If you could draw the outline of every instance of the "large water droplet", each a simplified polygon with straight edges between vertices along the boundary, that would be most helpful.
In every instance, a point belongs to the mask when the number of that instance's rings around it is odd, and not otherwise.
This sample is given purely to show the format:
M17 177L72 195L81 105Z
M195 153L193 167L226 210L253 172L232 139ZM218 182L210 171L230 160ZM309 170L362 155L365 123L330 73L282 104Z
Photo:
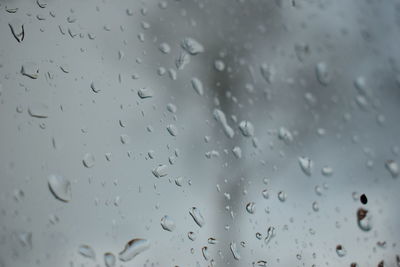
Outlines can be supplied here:
M150 248L150 243L148 240L139 238L137 239L133 239L128 242L125 246L123 250L119 254L119 259L124 262L132 260L135 257L146 250Z
M48 185L50 190L54 197L61 201L68 202L72 199L71 185L70 181L65 178L62 176L53 174L48 176Z
M189 212L193 219L199 227L202 227L205 223L204 217L203 217L198 208L194 207L192 207Z

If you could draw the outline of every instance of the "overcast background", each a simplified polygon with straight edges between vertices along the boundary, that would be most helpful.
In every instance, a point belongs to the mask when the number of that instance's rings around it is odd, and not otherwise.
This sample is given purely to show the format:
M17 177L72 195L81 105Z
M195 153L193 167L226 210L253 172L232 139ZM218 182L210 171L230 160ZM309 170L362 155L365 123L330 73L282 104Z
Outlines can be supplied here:
M392 167L400 163L400 0L169 0L165 1L91 0L0 0L0 266L105 266L103 254L111 251L117 258L127 242L135 238L149 239L150 247L128 262L117 261L116 266L250 266L263 259L270 266L347 266L354 262L362 266L377 266L383 259L386 266L400 266L395 257L400 254L399 178L385 167L385 162L393 159ZM49 191L48 176L61 175L71 182L71 201L61 202ZM184 51L182 41L190 36L204 47L204 52L186 56L191 61L178 70L175 61ZM363 231L357 224L357 210L361 207L368 210L372 227L370 231ZM215 108L222 111L235 134L230 139L213 115ZM312 175L308 176L300 168L298 158L305 156L313 161ZM249 121L254 127L254 137L245 137L239 129L240 121ZM188 213L192 207L198 207L206 224L200 228ZM163 229L159 221L164 215L170 216L176 227L172 233ZM95 259L85 257L77 252L81 245L89 245L96 254ZM166 176L158 178L151 172L160 164L167 165ZM194 77L202 81L203 95L198 94L190 82ZM281 128L288 129L293 141L281 140L278 133ZM92 167L86 168L82 161L88 152L95 158ZM138 92L142 87L152 91L152 97L140 99ZM233 241L241 258L236 260L229 249ZM340 258L336 251L336 245L342 245L348 253ZM275 227L273 238L265 244L268 227ZM321 169L327 166L333 169L332 176L323 176ZM253 215L245 210L248 202L256 203ZM357 197L364 193L369 202L364 206ZM173 137L166 128L172 123L177 130ZM281 190L288 196L282 203L277 197ZM241 159L231 151L236 146L241 149ZM194 242L187 237L191 230L198 235ZM208 247L208 260L201 254L204 246ZM163 43L169 44L170 52L162 52ZM176 106L176 113L167 110L170 103ZM267 78L262 76L261 65L266 67ZM268 189L269 199L263 198L263 189ZM207 243L210 236L217 240L216 244ZM318 203L319 211L313 210L313 202ZM181 187L174 182L182 176ZM24 25L24 38L18 35Z

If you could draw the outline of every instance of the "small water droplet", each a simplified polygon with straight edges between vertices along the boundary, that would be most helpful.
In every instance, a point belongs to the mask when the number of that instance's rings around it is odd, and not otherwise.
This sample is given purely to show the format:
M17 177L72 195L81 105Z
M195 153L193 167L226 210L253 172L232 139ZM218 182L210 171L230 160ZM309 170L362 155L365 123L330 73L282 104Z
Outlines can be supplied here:
M175 62L176 68L179 70L183 70L186 65L190 63L190 58L189 54L183 51L179 54L179 55Z
M197 237L195 233L191 231L189 232L188 233L188 238L192 241L196 240L196 236Z
M316 73L317 79L320 83L321 85L326 86L331 82L331 75L327 65L325 62L321 62L316 65Z
M344 257L347 253L343 246L341 245L337 245L336 248L336 252L339 257Z
M192 77L191 84L193 88L196 92L198 95L202 96L204 95L204 91L202 83L198 78L194 77L193 79Z
M151 89L147 88L142 88L138 90L138 96L142 99L150 98L153 97L154 93Z
M253 124L249 121L241 121L239 124L239 128L243 136L248 137L252 137L254 134L254 128Z
M202 253L205 260L208 261L210 257L210 255L208 251L208 247L206 246L205 245L202 249Z
M200 227L204 226L205 222L204 218L200 212L198 208L194 207L192 207L189 212L189 213L198 226Z
M242 157L242 151L240 147L236 146L232 149L232 151L234 155L237 159L241 159Z
M304 174L308 175L306 176L311 176L313 167L313 161L307 157L299 157L298 160L300 166Z
M202 44L199 43L199 42L192 38L186 37L188 38L184 38L181 43L181 47L188 53L192 55L196 55L204 52L204 48Z
M372 228L372 217L367 209L359 208L357 212L357 222L360 229L364 231L370 231Z
M167 130L170 135L175 137L176 136L178 135L178 130L176 126L172 124L170 124L167 126Z
M164 42L159 45L159 49L162 53L167 54L169 54L171 50L170 45Z
M104 254L104 258L105 266L108 267L114 267L116 264L116 258L114 254L110 252L108 252Z
M225 63L221 60L215 60L214 63L214 67L216 70L221 72L222 71L225 69Z
M152 170L153 175L157 178L163 177L167 175L167 165L163 164L158 165L153 171Z
M176 226L174 221L167 215L166 215L162 217L161 221L161 225L164 230L169 231L171 232L175 230Z
M230 245L230 249L235 260L240 260L240 258L241 258L239 253L238 252L237 247L235 242L231 242Z
M399 176L400 170L398 165L397 162L396 162L392 160L389 160L385 162L385 166L386 168L389 172L393 178L397 178Z
M81 245L80 247L79 245L78 251L81 255L87 258L89 258L95 260L95 253L93 249L88 245Z
M21 70L21 74L32 79L37 79L39 75L39 68L36 63L31 62L29 62L23 65L22 64Z
M315 200L312 204L312 209L316 212L320 211L319 210L319 206L317 202Z
M48 176L48 185L51 192L55 198L64 202L70 202L72 198L71 185L70 181L65 178L62 176L53 174Z
M94 155L90 153L86 153L84 156L82 161L84 166L87 168L92 168L95 164L95 159Z
M219 122L223 128L224 132L228 138L233 138L234 134L234 130L229 126L225 115L222 111L218 109L214 109L213 114L215 120Z
M287 197L286 193L284 191L280 191L279 193L278 191L278 199L282 202L286 201Z
M262 76L267 83L272 83L274 80L275 74L275 70L273 66L265 63L263 63L260 67L260 71Z
M246 205L246 209L248 213L253 214L255 211L255 204L254 202L250 202Z
M49 113L49 108L46 104L42 103L34 103L30 105L28 109L28 112L31 117L40 118L47 118Z

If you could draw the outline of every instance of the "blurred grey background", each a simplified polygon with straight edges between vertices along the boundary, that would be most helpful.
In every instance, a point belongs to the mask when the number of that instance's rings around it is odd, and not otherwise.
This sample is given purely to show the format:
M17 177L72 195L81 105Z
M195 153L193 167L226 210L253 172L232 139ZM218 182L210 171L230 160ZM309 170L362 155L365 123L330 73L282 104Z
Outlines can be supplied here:
M266 260L268 266L351 266L376 266L383 260L385 266L399 266L400 245L399 182L398 174L400 135L400 0L162 0L158 1L0 0L0 266L105 266L103 254L110 251L117 257L129 240L140 237L149 240L151 246L128 262L117 261L116 266L252 266ZM61 175L71 183L71 198L69 202L59 201L48 188L49 175ZM363 231L357 224L357 210L361 207L369 211L371 231ZM182 46L185 38L193 38L204 48L203 52L191 56ZM215 115L217 109L223 112L235 136L229 138ZM299 164L298 157L308 157L314 162L311 175L305 175ZM196 206L204 217L205 226L199 227L188 212ZM163 229L159 221L167 214L176 226L172 232ZM254 128L254 136L245 136L239 126L242 121L249 121ZM96 254L95 259L85 257L78 252L81 245L89 245ZM166 165L166 176L156 178L152 171L160 165ZM233 242L241 258L236 260L229 248ZM336 245L342 245L347 252L342 258L336 251ZM201 81L202 89L193 89L193 77ZM276 229L269 242L265 242L269 227ZM369 202L364 206L357 197L364 193ZM322 175L324 166L333 169L333 175ZM248 212L245 205L254 201L254 213ZM198 236L194 242L187 237L191 230ZM280 191L287 196L285 202L277 199ZM208 257L204 257L201 249L208 246ZM217 244L209 244L208 238L216 238Z

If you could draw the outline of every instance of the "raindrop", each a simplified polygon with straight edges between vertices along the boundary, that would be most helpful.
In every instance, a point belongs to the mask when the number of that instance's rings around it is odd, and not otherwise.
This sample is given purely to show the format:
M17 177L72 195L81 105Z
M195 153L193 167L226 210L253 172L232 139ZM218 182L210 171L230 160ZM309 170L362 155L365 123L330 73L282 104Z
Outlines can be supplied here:
M258 232L256 234L256 238L260 240L262 239L262 234Z
M154 176L158 178L163 177L167 175L167 165L163 164L161 164L155 168L152 172Z
M12 34L17 41L18 42L20 43L21 42L24 40L24 34L25 36L24 29L24 24L17 20L15 20L8 24Z
M21 74L32 79L37 79L39 75L39 69L37 65L38 64L32 63L34 62L30 62L23 65L22 64L21 70Z
M184 38L181 43L181 47L188 53L192 55L196 55L200 53L204 52L204 48L202 44L199 43L199 42L192 38L186 37L188 38Z
M389 172L393 178L397 178L398 177L400 172L399 168L398 163L392 160L389 160L385 162L385 166L386 168Z
M250 137L254 135L254 127L250 121L241 121L239 125L239 128L243 136L248 137Z
M175 136L174 137L178 135L178 130L176 126L172 124L170 124L167 126L167 130L171 136Z
M116 258L114 254L110 252L108 252L104 254L104 258L105 266L108 267L114 267L116 264Z
M263 260L260 260L256 262L253 262L253 266L264 267L268 266L267 265L267 261Z
M69 202L72 198L71 185L70 181L65 178L62 176L53 174L48 176L48 185L50 190L54 197L61 201L65 202Z
M48 118L49 108L46 104L42 103L34 103L30 105L28 109L28 112L31 117L40 118Z
M193 88L196 92L198 95L203 96L204 92L203 86L201 81L198 78L194 77L196 78L192 78L191 83Z
M304 174L308 175L306 176L311 176L313 167L313 161L307 157L299 157L298 160L300 166Z
M336 252L339 257L344 257L347 253L343 246L341 245L337 245L336 248Z
M246 209L249 214L253 214L255 211L255 204L254 202L250 202L246 205Z
M225 63L221 60L215 60L214 65L215 69L218 71L223 71L225 68Z
M179 55L175 62L176 68L179 70L183 70L185 66L189 63L190 63L190 56L186 52L182 51Z
M267 234L264 240L265 244L267 245L270 241L275 235L275 228L272 226L270 226L267 231Z
M142 88L138 90L138 96L142 99L149 98L153 97L154 93L151 89L146 88Z
M238 252L237 247L235 242L231 242L230 245L230 249L235 260L240 260L241 257L240 256Z
M327 64L323 62L321 62L316 65L316 73L317 79L320 83L321 85L326 86L330 83L331 79L331 77Z
M210 257L210 255L208 251L208 247L206 246L205 245L202 249L202 253L205 260L208 261Z
M167 110L172 113L176 113L177 109L177 108L174 104L170 103L168 104L167 105Z
M205 224L205 221L203 217L198 208L194 207L192 207L189 212L189 213L198 226L201 227Z
M217 244L217 240L215 238L211 237L209 238L208 239L208 243L211 244Z
M78 251L81 255L87 258L93 259L94 261L95 257L95 253L93 249L88 245L81 245L80 247L79 245Z
M128 242L125 246L123 250L119 254L119 259L124 262L130 261L131 260L139 254L150 248L150 243L149 241L145 239L137 238L138 239L133 239Z
M174 221L167 215L166 215L162 217L161 221L161 225L164 230L169 231L171 232L175 230L176 227Z
M265 188L262 192L262 196L266 199L269 199L269 191L266 189Z
M225 115L222 111L218 109L214 109L213 113L215 120L219 122L223 128L224 132L229 138L233 138L234 134L234 130L229 126Z
M293 137L290 131L287 129L283 127L282 126L279 130L278 137L279 139L284 141L286 144L290 144L293 140Z
M242 151L240 147L236 146L232 149L232 151L234 155L237 159L241 159L242 155Z
M164 42L165 43L161 43L159 47L159 49L162 53L167 54L169 54L171 50L170 46L168 45L170 44L168 44Z
M322 168L321 171L322 175L327 176L325 177L329 177L332 176L333 172L333 169L331 167L327 166L326 166Z
M360 229L364 231L370 231L372 228L372 217L367 209L359 208L357 212L357 222Z
M274 81L275 71L273 66L265 63L263 63L260 67L260 71L262 76L267 83L272 83Z
M284 191L280 191L279 193L278 191L278 199L282 202L286 201L287 197L286 193Z
M188 238L192 241L196 240L196 236L197 237L195 233L191 231L189 232L188 233Z
M17 236L20 243L23 247L26 247L30 249L32 248L32 233L30 232L19 232Z
M93 167L95 163L95 159L94 155L90 153L86 153L84 156L82 161L84 166L87 168L91 168Z
M316 212L320 211L319 210L319 206L317 202L315 200L312 204L312 209Z

